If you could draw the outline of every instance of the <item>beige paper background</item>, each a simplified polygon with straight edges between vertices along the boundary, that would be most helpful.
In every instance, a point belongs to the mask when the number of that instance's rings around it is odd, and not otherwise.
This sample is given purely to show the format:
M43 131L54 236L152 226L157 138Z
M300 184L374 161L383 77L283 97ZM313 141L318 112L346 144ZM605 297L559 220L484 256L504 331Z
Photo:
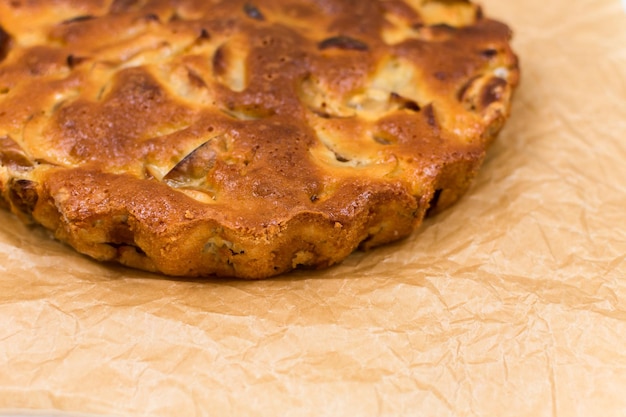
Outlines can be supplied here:
M522 61L523 76L511 119L490 154L472 190L456 207L429 221L408 240L365 254L357 253L338 267L322 272L301 272L261 282L172 280L122 268L99 265L48 239L43 230L27 228L0 210L0 410L28 409L124 416L278 415L282 416L626 416L626 14L620 0L482 0L487 14L508 22L516 32L514 43Z

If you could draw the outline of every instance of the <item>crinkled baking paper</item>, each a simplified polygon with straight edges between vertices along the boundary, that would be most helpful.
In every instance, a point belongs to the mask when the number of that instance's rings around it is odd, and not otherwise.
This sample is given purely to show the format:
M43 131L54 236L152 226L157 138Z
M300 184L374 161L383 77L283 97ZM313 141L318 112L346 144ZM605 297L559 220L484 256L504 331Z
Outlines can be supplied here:
M260 282L225 280L174 280L128 269L97 264L53 240L42 229L25 227L11 215L0 210L0 411L11 412L32 410L107 416L457 416L607 417L626 415L626 14L621 0L483 0L485 13L508 23L515 31L514 46L521 59L522 83L514 100L512 117L493 147L472 189L455 207L428 221L408 240L366 253L357 253L340 265L324 272L299 272Z

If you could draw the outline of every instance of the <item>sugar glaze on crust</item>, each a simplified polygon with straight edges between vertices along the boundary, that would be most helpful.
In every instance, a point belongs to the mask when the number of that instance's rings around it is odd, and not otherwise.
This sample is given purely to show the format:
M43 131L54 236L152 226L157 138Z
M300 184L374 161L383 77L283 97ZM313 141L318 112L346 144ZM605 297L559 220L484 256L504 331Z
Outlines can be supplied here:
M0 194L2 203L24 221L41 224L78 251L96 259L175 276L222 276L264 278L299 268L322 268L338 263L358 248L367 249L406 237L430 214L450 206L468 189L491 143L509 115L510 100L519 78L517 60L509 45L511 33L507 26L484 16L481 7L464 0L211 0L96 0L70 1L16 0L0 3Z

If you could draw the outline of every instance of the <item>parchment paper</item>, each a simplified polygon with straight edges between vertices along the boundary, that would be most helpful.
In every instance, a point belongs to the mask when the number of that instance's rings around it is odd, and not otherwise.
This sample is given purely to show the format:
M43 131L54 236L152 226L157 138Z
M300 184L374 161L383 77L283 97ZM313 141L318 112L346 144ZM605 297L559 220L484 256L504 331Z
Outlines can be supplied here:
M509 123L492 149L474 187L455 207L430 220L408 240L368 253L357 253L339 266L324 272L300 272L261 282L173 280L124 268L99 265L52 240L42 230L24 227L11 215L0 210L0 410L42 410L115 416L534 416L625 416L626 408L626 14L621 0L482 0L487 14L508 22L516 32L514 44L522 62L523 77Z

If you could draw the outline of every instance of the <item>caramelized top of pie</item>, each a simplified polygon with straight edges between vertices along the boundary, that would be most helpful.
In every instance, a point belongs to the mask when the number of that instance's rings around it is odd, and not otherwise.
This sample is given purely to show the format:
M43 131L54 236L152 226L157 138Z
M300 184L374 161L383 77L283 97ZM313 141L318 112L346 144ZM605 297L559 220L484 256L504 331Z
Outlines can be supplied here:
M417 227L427 212L449 206L466 190L481 163L486 148L508 117L511 94L518 82L517 59L509 47L510 28L484 16L479 6L463 0L222 0L55 0L13 0L0 3L0 191L10 208L25 220L39 222L78 250L94 257L173 275L226 275L260 279L301 266L320 267L338 262L359 246L367 248L404 237Z

